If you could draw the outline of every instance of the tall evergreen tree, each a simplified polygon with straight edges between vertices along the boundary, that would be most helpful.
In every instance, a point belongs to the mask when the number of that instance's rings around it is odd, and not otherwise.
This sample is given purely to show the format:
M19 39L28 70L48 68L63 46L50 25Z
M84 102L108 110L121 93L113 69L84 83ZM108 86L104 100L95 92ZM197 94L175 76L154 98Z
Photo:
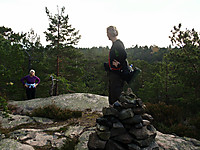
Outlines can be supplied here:
M43 32L46 34L46 39L48 42L49 40L52 47L56 47L59 48L59 46L65 46L76 45L79 41L81 37L79 34L79 31L76 31L75 28L71 27L73 26L69 24L69 17L68 15L64 16L65 11L65 7L63 7L61 8L61 12L59 12L59 7L58 9L58 13L53 16L50 12L46 6L46 13L48 17L50 22L49 25L48 31Z
M63 55L63 51L67 51L67 47L71 48L71 46L76 45L79 41L81 37L81 35L79 35L79 31L76 31L69 23L69 19L68 15L64 15L65 11L65 7L62 7L60 12L58 7L57 14L53 15L50 12L46 6L46 13L48 17L50 22L47 31L43 32L46 34L46 41L50 41L50 43L49 48L54 51L52 54L57 56L56 74L58 78L59 74L59 66L61 55ZM58 84L56 83L55 95L59 94L58 93Z

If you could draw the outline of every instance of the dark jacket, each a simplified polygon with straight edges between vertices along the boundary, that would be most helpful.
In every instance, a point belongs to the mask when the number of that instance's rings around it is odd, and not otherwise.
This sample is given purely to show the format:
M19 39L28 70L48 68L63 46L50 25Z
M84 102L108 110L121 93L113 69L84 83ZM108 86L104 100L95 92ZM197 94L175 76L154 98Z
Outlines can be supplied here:
M124 43L123 45L122 41L118 40L116 40L113 44L109 53L109 64L110 70L120 70L126 66L127 64L127 60L126 62L127 56L127 54L125 50ZM117 61L121 63L116 67L111 63L115 60L117 60Z

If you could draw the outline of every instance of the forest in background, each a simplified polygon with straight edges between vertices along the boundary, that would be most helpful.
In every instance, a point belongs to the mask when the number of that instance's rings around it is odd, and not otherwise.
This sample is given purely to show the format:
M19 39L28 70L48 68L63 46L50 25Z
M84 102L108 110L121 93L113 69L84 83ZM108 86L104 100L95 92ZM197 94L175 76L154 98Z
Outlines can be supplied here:
M25 89L19 79L28 74L30 69L36 70L36 75L41 79L41 83L37 88L36 97L46 97L50 96L52 84L51 75L58 81L58 88L55 88L53 95L80 92L97 94L107 96L108 94L108 80L106 72L104 70L103 63L108 61L108 57L109 47L75 48L75 46L81 38L77 30L68 23L68 16L57 14L53 16L46 7L46 13L50 23L48 29L44 32L49 45L42 45L38 35L32 30L27 33L16 33L9 27L0 26L0 105L0 109L5 108L5 101L10 100L26 100ZM145 102L148 111L155 119L154 124L157 129L165 133L174 133L183 136L187 136L200 139L200 86L200 41L198 32L193 29L191 30L187 29L181 30L181 23L172 29L170 37L173 47L161 48L154 46L135 46L126 49L129 63L143 70L136 79L130 85L134 93ZM64 6L61 11L64 13Z

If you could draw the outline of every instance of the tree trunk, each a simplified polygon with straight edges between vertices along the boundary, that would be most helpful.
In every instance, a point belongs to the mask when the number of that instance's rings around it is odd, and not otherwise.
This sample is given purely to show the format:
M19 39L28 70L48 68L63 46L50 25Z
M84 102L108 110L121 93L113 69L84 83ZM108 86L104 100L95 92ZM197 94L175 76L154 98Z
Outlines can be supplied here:
M58 78L59 75L59 56L57 54L57 73L56 74ZM56 80L55 89L55 96L58 95L58 80Z

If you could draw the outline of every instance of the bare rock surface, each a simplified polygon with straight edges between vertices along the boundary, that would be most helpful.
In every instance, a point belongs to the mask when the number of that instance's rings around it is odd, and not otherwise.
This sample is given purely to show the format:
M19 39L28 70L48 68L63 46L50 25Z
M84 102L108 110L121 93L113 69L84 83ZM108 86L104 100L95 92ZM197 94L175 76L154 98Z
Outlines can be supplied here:
M9 117L5 118L1 116L0 117L1 127L4 128L11 128L24 124L26 124L34 122L34 120L28 116L15 115L9 114Z
M23 101L10 101L9 104L14 105L20 108L20 110L24 113L29 112L34 109L40 107L42 107L54 104L61 108L64 108L72 110L78 110L82 111L87 109L91 109L93 111L102 111L103 106L104 107L106 107L109 105L108 102L108 97L106 96L102 96L93 94L83 93L76 93L72 94L67 94L45 98L39 98L31 100ZM24 110L21 110L22 109Z
M86 127L80 126L69 126L67 131L64 133L66 137L72 138L77 137L80 135L82 135L80 134L84 131L82 130Z
M173 135L168 134L164 134L160 132L157 131L156 141L159 146L161 150L169 150L167 149L172 150L200 150L200 141L197 140L192 138L181 137Z
M33 150L35 149L31 146L26 144L20 144L22 143L15 141L17 140L11 139L2 139L4 140L0 140L0 149L3 150Z
M22 115L15 115L9 114L9 117L5 118L0 115L0 119L1 127L4 128L13 128L18 126L21 125L33 123L51 124L54 122L50 119L46 118L35 117L31 117Z
M55 133L51 134L46 133L45 130L39 129L21 129L10 133L10 138L15 139L16 139L21 142L25 143L32 146L36 146L43 147L41 146L51 145L51 147L61 147L63 145L64 141L66 138L63 136L59 137L59 134L57 134L56 130Z
M95 128L93 127L94 128L90 128L88 129L80 135L78 144L75 146L75 150L88 150L88 146L87 145L89 137L90 134L95 132Z

